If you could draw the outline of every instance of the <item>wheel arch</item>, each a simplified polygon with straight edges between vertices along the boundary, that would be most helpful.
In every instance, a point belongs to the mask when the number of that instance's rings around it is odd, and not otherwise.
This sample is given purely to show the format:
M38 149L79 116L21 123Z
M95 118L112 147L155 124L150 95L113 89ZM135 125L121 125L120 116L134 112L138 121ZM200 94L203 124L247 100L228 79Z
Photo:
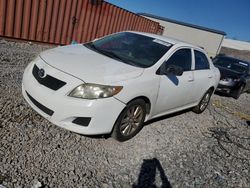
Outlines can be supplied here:
M242 86L245 88L247 83L246 84L246 80L245 80L239 85Z
M125 141L128 139L124 138L126 139L119 138L119 135L116 130L117 130L117 123L119 120L119 118L121 115L126 109L129 104L130 103L134 101L135 100L136 100L140 99L144 101L146 105L146 112L145 116L150 112L151 104L149 98L145 96L139 96L137 97L136 97L132 99L126 103L125 103L126 105L122 111L121 111L114 124L111 133L110 131L110 135L114 138L119 141ZM142 125L140 129L137 129L140 131L142 129ZM135 132L137 133L131 137L131 138L137 134L139 132ZM143 123L145 119L145 118L144 116Z
M128 102L125 104L128 104L133 101L137 99L141 99L144 100L144 101L146 105L146 114L149 114L151 109L151 102L149 98L145 96L140 96L136 97L132 99Z
M198 103L196 104L199 104L205 94L209 91L211 91L211 96L215 91L215 87L214 86L210 86L207 90L206 89L202 96L198 99Z
M213 86L211 86L208 90L209 91L210 89L213 93L215 91L215 87Z

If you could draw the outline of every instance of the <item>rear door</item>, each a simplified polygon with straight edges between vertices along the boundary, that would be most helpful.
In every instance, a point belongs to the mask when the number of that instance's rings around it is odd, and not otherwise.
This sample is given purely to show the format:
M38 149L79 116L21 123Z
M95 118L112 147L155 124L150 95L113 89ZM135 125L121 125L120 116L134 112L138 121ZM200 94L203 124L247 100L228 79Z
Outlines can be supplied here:
M203 52L193 49L195 63L194 70L194 78L193 97L195 97L194 100L199 101L206 91L209 89L210 83L211 82L213 78L213 74L211 70L210 69L210 65L207 57Z

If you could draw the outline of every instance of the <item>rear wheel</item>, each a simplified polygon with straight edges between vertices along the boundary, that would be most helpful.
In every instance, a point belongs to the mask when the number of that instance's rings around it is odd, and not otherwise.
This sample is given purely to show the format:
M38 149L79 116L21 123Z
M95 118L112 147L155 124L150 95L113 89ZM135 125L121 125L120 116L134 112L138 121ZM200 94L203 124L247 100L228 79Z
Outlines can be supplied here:
M128 140L133 137L142 129L144 120L145 120L146 110L146 105L143 99L136 99L128 104L127 106L122 112L119 116L114 126L113 132L112 133L112 137L119 141L124 141Z
M199 104L197 106L193 108L193 112L194 112L198 114L202 113L207 107L209 103L212 93L212 90L208 90L204 95L201 100Z

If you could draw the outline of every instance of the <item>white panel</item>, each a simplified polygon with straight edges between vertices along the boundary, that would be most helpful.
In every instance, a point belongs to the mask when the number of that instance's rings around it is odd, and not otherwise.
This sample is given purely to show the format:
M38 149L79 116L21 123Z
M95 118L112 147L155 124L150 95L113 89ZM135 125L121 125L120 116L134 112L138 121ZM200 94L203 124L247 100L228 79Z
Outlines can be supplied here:
M235 49L240 50L249 50L250 52L250 43L248 42L241 41L229 39L224 39L222 45L224 47Z
M208 52L209 56L215 56L220 49L221 41L224 37L224 36L220 34L194 28L178 24L160 20L144 16L147 18L160 23L164 28L163 36L174 38L202 47Z

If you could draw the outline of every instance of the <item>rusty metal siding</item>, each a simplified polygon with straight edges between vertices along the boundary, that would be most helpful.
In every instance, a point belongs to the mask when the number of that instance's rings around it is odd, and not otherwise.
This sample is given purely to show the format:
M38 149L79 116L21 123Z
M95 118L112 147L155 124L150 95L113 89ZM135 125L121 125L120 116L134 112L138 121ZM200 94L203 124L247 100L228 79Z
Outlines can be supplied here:
M15 0L8 0L7 2L6 0L7 8L8 8L6 12L6 17L5 28L5 32L6 36L10 36L9 37L13 36L13 30L14 22L14 18Z
M109 3L102 0L0 0L0 37L5 37L57 44L68 44L73 40L79 42L86 42L105 35L120 31L128 30L141 31L153 33L161 33L162 29L158 23L145 18Z
M45 19L44 24L43 36L42 40L45 42L48 42L49 41L49 37L51 25L52 19ZM53 1L47 1L46 13L46 17L47 17L51 18L53 13L52 14L53 8Z
M6 13L6 1L4 0L0 0L0 35L4 35L4 31L5 25L6 15L5 17Z
M70 13L68 23L68 25L66 39L65 43L67 44L71 42L73 35L73 28L76 22L77 22L76 17L77 4L77 0L72 0L71 10Z
M14 35L13 33L14 37L18 38L19 36L20 38L21 28L21 24L22 22L18 20L21 18L22 18L22 10L23 12L22 6L23 0L18 0L16 3L15 18L15 26Z

